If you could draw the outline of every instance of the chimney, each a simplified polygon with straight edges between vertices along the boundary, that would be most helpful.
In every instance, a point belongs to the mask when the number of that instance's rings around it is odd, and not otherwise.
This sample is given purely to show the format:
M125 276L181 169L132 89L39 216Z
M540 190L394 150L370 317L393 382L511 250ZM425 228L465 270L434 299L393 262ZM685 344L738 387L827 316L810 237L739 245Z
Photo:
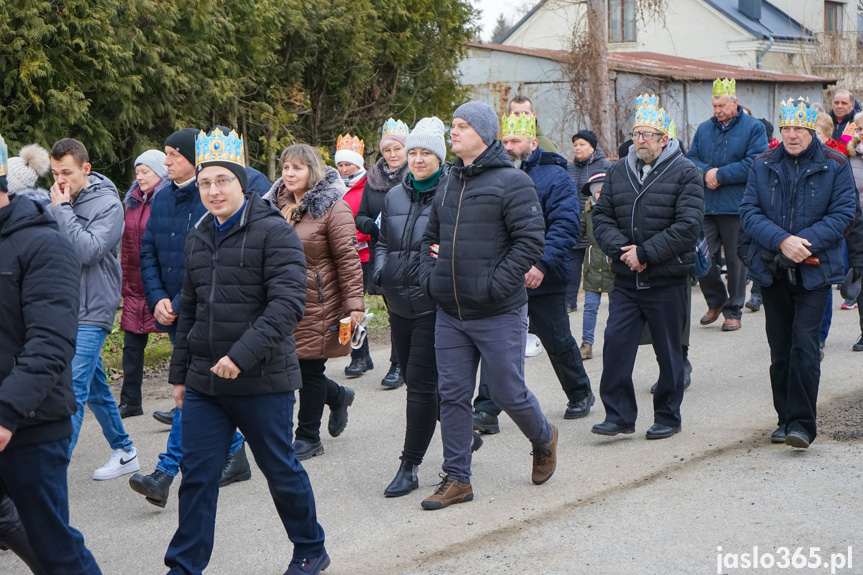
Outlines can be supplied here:
M762 0L738 0L738 7L739 11L749 18L753 20L759 21L761 17L762 4Z

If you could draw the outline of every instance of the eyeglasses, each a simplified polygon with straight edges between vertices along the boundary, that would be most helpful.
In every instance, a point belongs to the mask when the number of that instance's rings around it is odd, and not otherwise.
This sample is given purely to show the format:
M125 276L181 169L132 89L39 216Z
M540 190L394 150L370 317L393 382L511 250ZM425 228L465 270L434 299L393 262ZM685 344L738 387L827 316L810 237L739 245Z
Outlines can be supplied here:
M215 185L218 189L224 189L238 178L235 176L233 177L224 177L216 179L215 181L203 180L197 182L197 186L199 190L205 191L209 190L211 186Z
M664 135L664 134L657 132L632 132L628 135L635 141L637 140L650 141L655 137L660 137Z

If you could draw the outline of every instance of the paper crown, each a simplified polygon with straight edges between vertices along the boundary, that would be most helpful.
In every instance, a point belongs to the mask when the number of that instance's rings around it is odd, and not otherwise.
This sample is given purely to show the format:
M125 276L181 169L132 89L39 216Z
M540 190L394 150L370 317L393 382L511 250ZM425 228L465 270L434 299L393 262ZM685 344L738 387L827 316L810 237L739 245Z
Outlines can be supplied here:
M381 135L381 141L389 136L401 136L406 139L410 132L409 126L400 120L394 120L393 118L389 118L383 125Z
M658 106L659 98L655 95L645 94L636 98L636 105L635 118L633 127L644 126L655 128L664 134L669 134L671 119L663 108Z
M782 101L780 107L780 116L779 127L802 127L814 131L816 128L816 118L818 114L818 109L812 107L808 99L800 97L795 100L790 99L786 101Z
M0 176L6 176L8 173L8 149L4 139L0 135Z
M732 97L736 96L736 79L723 79L717 78L713 84L713 97L720 97L725 96Z
M245 157L243 140L233 129L227 136L220 128L216 128L208 135L202 130L197 137L195 144L195 163L196 167L209 162L225 162L237 164L245 167Z
M677 136L677 131L675 122L671 119L669 126L667 135L672 138L676 138Z
M520 115L514 113L508 116L505 115L501 117L501 139L508 137L521 137L536 138L536 118L534 114L527 113Z
M340 135L337 140L336 151L349 151L354 152L362 156L364 155L364 141L359 139L357 136L351 136L349 133L342 136Z

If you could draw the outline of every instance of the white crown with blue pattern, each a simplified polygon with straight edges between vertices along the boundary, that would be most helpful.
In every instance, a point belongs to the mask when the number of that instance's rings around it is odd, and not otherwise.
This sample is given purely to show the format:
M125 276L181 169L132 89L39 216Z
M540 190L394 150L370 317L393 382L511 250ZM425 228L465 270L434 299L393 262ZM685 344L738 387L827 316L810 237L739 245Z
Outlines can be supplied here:
M659 99L656 95L650 94L645 94L636 98L636 104L635 119L632 127L653 127L664 134L668 134L671 126L671 118L663 108L659 106Z
M196 167L204 163L215 162L224 162L233 163L245 167L245 156L243 139L233 129L227 136L220 128L216 128L208 135L202 130L197 137L195 144L195 163Z
M791 99L781 102L779 127L802 127L811 130L816 130L816 119L819 112L817 108L812 107L808 99L801 97L795 100Z

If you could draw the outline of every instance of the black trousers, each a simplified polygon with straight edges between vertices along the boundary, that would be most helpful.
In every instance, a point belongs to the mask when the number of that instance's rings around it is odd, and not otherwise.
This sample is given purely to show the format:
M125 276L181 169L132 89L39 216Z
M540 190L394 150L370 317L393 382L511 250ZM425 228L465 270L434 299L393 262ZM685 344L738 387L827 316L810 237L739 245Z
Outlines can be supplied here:
M569 318L566 307L566 297L564 293L539 295L529 294L528 303L529 331L538 337L546 351L559 382L569 401L578 402L590 395L591 391L589 378L584 368L578 345L571 333ZM481 370L479 391L474 403L474 411L482 411L498 416L502 411L492 401L485 377L485 370Z
M299 392L300 403L297 418L296 438L312 443L320 440L320 427L325 404L331 408L342 406L345 395L345 388L339 385L325 375L326 364L327 358L323 359L300 359L299 362L303 385Z
M709 309L722 308L725 319L741 319L742 310L746 297L745 283L746 279L746 267L737 255L737 247L741 226L739 215L709 215L704 217L703 228L711 254L712 264L707 275L699 279L699 284ZM719 267L715 262L719 262L720 248L723 248L727 271L726 283L722 279Z
M363 273L364 285L367 294L374 295L382 294L380 288L373 284L373 262L369 262L361 262L361 266ZM391 331L391 346L390 361L391 365L396 365L398 361L394 348L394 344ZM352 350L352 358L364 357L361 354L365 352L361 350ZM368 356L368 348L366 343L365 354ZM385 306L387 300L383 297ZM375 249L372 245L371 249Z
M142 405L142 385L145 349L148 342L149 334L139 334L126 331L124 335L124 343L122 360L124 375L120 396L120 405L125 404L138 407Z
M398 358L399 365L405 378L407 390L405 440L401 459L416 466L421 464L435 431L439 413L438 378L435 349L435 330L436 314L431 314L415 319L404 318L390 312L389 316L394 350Z
M585 258L586 248L574 249L570 252L571 261L571 278L566 291L566 302L569 307L573 307L577 305L578 301L578 295L580 290L581 284L583 263Z
M605 331L603 351L603 369L600 385L600 395L606 411L606 420L622 426L634 426L637 416L637 405L632 376L639 343L645 323L649 325L654 350L660 370L654 397L654 422L674 427L681 424L680 407L683 396L684 369L681 338L686 320L686 285L682 283L639 290L617 284L609 294L609 314Z
M820 375L820 361L819 338L822 320L829 298L831 286L826 286L813 290L805 290L798 272L796 285L791 285L786 277L776 278L770 286L762 286L762 295L765 314L765 327L771 355L770 374L774 406L778 416L778 425L788 431L804 431L811 442L816 436L816 406Z

